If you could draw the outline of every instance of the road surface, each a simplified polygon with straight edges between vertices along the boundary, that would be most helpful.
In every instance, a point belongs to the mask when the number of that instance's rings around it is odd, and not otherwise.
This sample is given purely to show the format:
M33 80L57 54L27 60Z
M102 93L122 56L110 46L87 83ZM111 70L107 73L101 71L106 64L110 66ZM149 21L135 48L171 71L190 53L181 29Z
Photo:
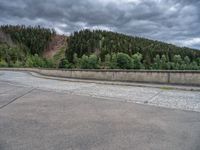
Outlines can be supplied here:
M152 88L126 86L106 85L91 83L84 83L60 81L38 78L34 77L27 73L19 72L0 71L0 150L21 150L25 149L32 150L55 150L104 150L131 150L200 150L200 93L189 91L167 90Z
M196 111L200 112L200 92L194 91L186 91L176 90L164 89L145 87L126 86L114 85L107 85L92 83L87 83L75 82L63 81L51 80L40 78L35 77L30 74L22 72L18 72L0 71L0 81L18 85L30 87L44 90L48 90L53 91L65 93L79 95L90 96L98 98L102 98L109 99L116 101L130 102L137 103L152 105L163 107L179 109L184 110Z

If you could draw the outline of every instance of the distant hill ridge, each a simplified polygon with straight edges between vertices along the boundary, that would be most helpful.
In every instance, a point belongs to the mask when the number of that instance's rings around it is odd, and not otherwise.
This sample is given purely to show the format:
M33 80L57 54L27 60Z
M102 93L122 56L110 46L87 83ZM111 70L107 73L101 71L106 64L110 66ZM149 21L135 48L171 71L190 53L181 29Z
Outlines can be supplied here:
M128 36L123 34L105 31L97 30L92 31L88 30L81 30L83 31L75 32L69 39L68 43L69 47L67 52L66 50L66 55L69 60L72 60L74 52L75 53L77 53L79 57L83 55L84 54L88 54L95 53L96 50L100 50L100 56L103 61L104 59L106 54L121 52L125 53L131 56L132 55L138 52L142 54L147 63L152 63L154 57L159 54L160 56L165 55L167 56L170 61L172 59L174 55L180 55L183 57L188 56L192 60L198 57L200 57L200 51L199 51L195 49L184 47L179 47L172 44L168 44L163 42L151 40L139 37Z
M18 66L41 67L57 67L61 66L65 68L81 68L81 63L86 63L86 67L82 68L92 68L93 67L88 67L87 62L90 66L90 57L91 55L91 60L98 64L93 68L120 68L116 63L123 63L132 64L125 68L131 69L182 69L189 69L194 65L193 69L200 68L200 51L195 49L184 47L179 47L175 45L162 42L139 37L129 36L124 34L100 30L87 30L76 31L69 36L61 35L56 34L55 30L36 26L35 27L20 25L15 26L11 25L0 26L0 66L7 66ZM138 59L139 67L134 67L135 59ZM164 61L164 67L161 65ZM114 67L111 62L115 64Z

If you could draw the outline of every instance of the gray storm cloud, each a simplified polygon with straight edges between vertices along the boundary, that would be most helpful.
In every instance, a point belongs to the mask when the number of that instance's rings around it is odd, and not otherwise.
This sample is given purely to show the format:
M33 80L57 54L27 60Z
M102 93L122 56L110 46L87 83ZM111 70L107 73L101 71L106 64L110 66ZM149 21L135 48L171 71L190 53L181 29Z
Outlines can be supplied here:
M58 33L69 34L76 30L84 29L85 28L110 30L131 35L144 37L176 44L183 46L187 46L200 49L200 7L200 2L196 0L120 0L117 1L113 0L65 0L2 0L0 2L0 24L10 24L41 25L41 26L54 28Z

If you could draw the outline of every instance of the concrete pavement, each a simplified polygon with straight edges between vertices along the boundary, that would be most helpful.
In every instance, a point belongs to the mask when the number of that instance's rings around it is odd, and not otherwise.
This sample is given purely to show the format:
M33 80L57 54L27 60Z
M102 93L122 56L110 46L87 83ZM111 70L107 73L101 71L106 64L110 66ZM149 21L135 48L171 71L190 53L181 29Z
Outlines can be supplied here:
M0 81L12 82L16 84L39 89L46 90L56 91L78 95L90 96L98 98L103 98L110 99L115 101L119 101L137 103L157 106L161 107L165 107L175 109L194 111L200 112L200 91L190 91L174 90L170 88L158 88L146 87L128 86L116 85L100 84L91 82L89 83L81 82L65 81L46 79L38 77L33 76L28 73L20 72L0 71L1 75L0 76Z
M126 95L135 92L135 88L117 87L102 87L95 89L99 85L92 84L87 85L79 83L77 85L55 81L39 79L29 76L23 73L16 73L4 72L0 77L0 150L61 150L123 150L200 150L200 113L196 112L179 110L179 108L171 109L147 105L136 104L134 100L130 103L125 102L127 97L123 98L124 95L116 94L115 97L107 97L106 93L104 98L97 98L102 91L100 88L112 89L111 93L122 91L127 91ZM192 97L198 104L198 92L190 92L183 95L177 91L169 90L162 92L162 89L148 89L139 89L137 90L153 99L157 96L161 94L168 96L175 92L175 95L182 96L179 100ZM139 94L136 89L135 99L142 99L146 97ZM94 91L90 91L93 87ZM95 95L95 90L98 94ZM85 95L89 92L88 96Z

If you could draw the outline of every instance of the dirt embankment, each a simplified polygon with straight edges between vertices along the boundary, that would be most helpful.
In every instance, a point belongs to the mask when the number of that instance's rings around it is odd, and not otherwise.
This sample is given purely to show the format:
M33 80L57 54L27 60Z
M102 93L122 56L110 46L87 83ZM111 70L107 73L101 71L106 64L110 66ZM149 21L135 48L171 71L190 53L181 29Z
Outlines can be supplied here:
M0 30L0 43L6 43L11 46L15 45L14 44L14 43L9 35L5 34L4 32Z
M43 56L46 58L54 58L52 57L62 49L60 48L66 47L67 45L67 37L63 35L55 35L52 39L52 41L50 42L48 46L44 51Z

